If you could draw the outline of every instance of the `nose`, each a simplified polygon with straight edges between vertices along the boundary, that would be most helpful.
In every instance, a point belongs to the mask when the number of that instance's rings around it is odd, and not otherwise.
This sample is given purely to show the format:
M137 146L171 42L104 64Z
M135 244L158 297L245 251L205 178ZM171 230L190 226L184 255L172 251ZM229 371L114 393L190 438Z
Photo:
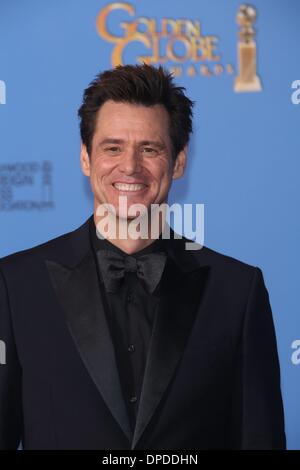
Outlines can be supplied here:
M139 173L141 170L141 164L140 157L138 153L135 149L128 149L124 154L121 161L120 166L119 168L121 172L125 173L126 175L130 175L135 173Z

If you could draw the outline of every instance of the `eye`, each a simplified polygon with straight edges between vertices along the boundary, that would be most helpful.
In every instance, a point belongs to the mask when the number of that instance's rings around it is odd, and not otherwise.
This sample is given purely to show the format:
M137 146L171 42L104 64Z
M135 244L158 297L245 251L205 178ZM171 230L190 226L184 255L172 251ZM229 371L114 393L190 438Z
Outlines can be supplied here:
M149 156L153 156L157 154L157 150L151 147L143 147L142 150L143 153L149 155Z
M121 150L122 149L118 146L111 146L104 148L105 153L108 153L112 155L115 154L119 153Z

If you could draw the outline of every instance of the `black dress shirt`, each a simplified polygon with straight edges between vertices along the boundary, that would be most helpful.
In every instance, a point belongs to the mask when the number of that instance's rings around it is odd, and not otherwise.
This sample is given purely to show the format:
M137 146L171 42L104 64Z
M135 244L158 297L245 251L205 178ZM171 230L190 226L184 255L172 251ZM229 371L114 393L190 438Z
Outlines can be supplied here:
M113 293L105 291L104 284L100 282L101 293L104 299L107 321L114 346L122 390L127 407L132 430L134 429L142 386L150 340L159 298L159 286L152 295L145 289L135 272L126 272L120 289ZM106 249L113 250L126 256L126 253L106 239L99 239L96 234L95 221L91 220L91 239L95 251ZM131 255L135 257L156 251L164 251L164 240L160 237L145 248ZM100 269L99 274L101 279Z

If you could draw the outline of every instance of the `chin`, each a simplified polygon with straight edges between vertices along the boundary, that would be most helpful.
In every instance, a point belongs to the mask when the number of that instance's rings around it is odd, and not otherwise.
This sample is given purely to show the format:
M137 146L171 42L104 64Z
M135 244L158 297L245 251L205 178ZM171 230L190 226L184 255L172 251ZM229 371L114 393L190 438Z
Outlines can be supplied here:
M119 219L133 220L139 217L139 218L144 216L149 213L149 209L147 207L146 210L141 212L135 213L133 214L128 212L128 210L117 209L116 211L116 215Z

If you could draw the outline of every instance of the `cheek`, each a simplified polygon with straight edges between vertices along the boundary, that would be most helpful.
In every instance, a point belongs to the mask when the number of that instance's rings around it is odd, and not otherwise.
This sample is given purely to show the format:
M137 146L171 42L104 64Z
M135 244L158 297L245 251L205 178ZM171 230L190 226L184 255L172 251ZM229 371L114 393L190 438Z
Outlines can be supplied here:
M169 186L171 181L172 181L172 169L169 164L165 164L164 167L160 173L160 187L164 189Z
M98 158L96 157L92 166L91 170L94 177L99 178L105 177L109 175L113 169L115 165L114 164L111 160L107 160L103 158L99 157Z
M172 174L172 170L171 166L169 162L163 159L159 161L154 161L150 164L148 169L149 171L157 182L163 183L167 181L171 178Z

